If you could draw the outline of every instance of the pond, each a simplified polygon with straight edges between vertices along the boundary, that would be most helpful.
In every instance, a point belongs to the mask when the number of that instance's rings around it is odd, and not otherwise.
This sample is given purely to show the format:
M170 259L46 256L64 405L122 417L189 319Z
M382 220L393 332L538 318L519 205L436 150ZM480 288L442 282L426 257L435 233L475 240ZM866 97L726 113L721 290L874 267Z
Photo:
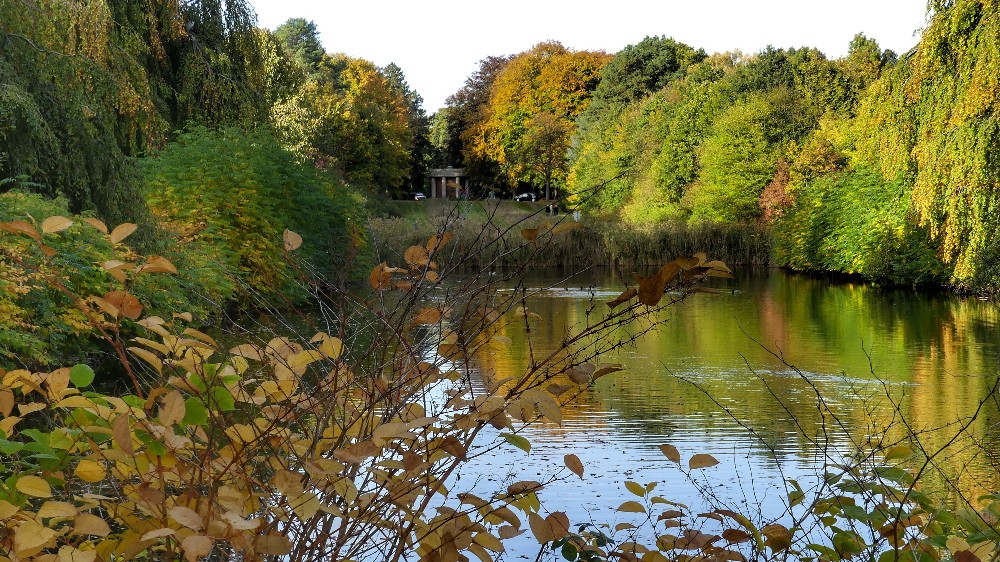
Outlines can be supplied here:
M1000 372L1000 311L991 303L951 296L880 288L862 283L838 283L766 269L735 271L736 280L713 280L723 294L694 294L668 309L660 328L600 361L623 364L625 371L599 379L577 404L565 409L563 423L530 425L521 433L533 443L530 455L512 446L504 446L496 456L470 463L459 476L462 486L487 493L517 479L543 480L559 472L565 453L578 454L586 469L582 480L566 471L539 494L546 509L567 511L572 521L616 522L635 519L614 509L631 497L624 481L657 482L656 494L695 508L724 505L766 522L784 512L786 478L798 479L805 487L817 481L828 466L870 443L891 443L916 432L930 452L941 450L924 485L933 489L949 478L969 498L1000 489L1000 408L993 390ZM570 277L559 272L533 272L523 281L529 290L528 307L541 317L533 326L531 344L535 349L558 349L568 329L583 322L588 310L607 311L603 303L619 295L625 283L608 269L597 269ZM509 326L502 333L511 341L510 354L495 354L479 366L499 372L522 372L528 362L528 339L522 326ZM684 468L690 455L708 452L720 462L715 467L683 472L660 452L661 443L680 449ZM514 557L534 558L539 546L530 539L516 545ZM964 435L944 449L948 439L958 433Z

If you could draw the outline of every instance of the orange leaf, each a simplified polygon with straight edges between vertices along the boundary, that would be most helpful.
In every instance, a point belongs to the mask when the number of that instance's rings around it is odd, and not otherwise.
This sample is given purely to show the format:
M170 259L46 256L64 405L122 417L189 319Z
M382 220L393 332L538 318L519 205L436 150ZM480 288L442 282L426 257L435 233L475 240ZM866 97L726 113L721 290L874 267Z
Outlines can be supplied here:
M696 469L710 467L719 464L719 461L709 454L694 454L689 461L689 469Z
M391 284L392 276L386 263L382 262L375 267L372 271L369 279L371 287L376 290L382 290L386 288Z
M131 294L125 291L112 291L102 296L105 301L115 307L120 314L133 320L138 319L142 312L144 307L138 299Z

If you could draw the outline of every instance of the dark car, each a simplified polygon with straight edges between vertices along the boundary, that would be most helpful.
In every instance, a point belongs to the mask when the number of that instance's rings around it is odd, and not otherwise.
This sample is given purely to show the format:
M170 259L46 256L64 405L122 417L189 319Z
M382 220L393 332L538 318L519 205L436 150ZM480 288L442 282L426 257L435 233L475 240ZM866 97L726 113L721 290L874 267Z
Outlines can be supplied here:
M516 195L513 200L520 201L531 201L533 202L537 200L536 193L526 192Z

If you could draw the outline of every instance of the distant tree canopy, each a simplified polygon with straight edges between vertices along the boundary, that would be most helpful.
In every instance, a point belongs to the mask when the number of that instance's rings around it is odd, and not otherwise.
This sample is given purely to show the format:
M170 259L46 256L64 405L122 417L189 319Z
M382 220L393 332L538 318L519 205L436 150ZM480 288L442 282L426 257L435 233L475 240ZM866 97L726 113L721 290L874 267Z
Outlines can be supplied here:
M540 152L550 150L553 142L560 146L568 146L569 139L575 130L575 120L589 105L592 92L600 81L601 71L611 57L601 52L572 51L555 42L540 43L528 51L515 56L499 71L491 85L489 98L470 127L462 135L468 158L494 161L512 184L524 183L546 189L548 197L553 187L563 184L566 171L564 154L539 157ZM541 161L547 162L543 171L536 163ZM550 138L555 133L559 138Z

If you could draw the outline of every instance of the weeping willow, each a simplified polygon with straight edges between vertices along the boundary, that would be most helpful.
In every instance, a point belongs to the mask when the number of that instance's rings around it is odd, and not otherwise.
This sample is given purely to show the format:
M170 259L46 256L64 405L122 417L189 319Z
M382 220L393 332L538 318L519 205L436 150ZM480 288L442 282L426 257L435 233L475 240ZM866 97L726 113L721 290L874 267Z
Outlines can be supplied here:
M978 290L996 291L1000 286L1000 86L1000 3L996 0L959 0L940 5L916 49L910 52L904 62L882 77L868 92L859 112L858 131L868 131L858 139L858 156L863 162L876 166L889 181L901 180L912 186L911 201L921 223L939 244L941 257L954 266L952 282Z

